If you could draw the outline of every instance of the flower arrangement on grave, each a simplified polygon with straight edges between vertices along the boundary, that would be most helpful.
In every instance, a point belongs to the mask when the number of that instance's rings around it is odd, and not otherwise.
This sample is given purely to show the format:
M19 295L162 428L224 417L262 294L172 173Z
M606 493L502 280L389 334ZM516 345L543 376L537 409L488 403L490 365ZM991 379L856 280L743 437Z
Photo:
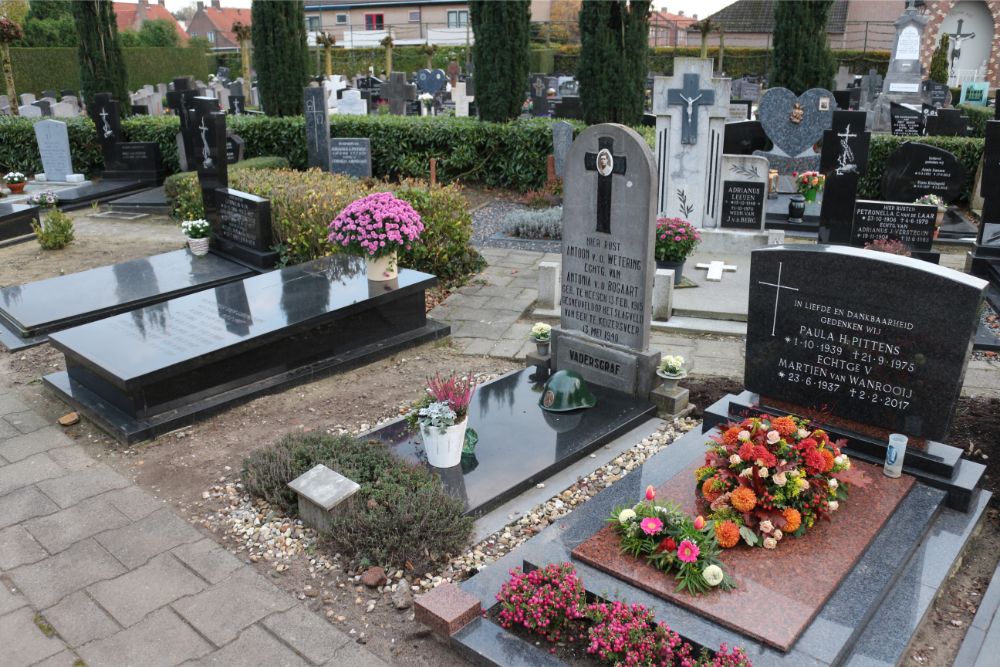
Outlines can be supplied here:
M657 262L683 263L694 251L701 239L699 232L691 223L680 218L661 218L656 221L655 258Z
M468 408L476 385L475 376L471 373L464 375L452 374L446 377L437 374L427 382L425 395L412 406L406 418L411 428L419 428L429 463L433 466L443 468L452 467L460 462L466 434Z
M686 373L686 362L684 357L679 355L665 355L662 359L658 367L658 371L665 376L676 377L683 377Z
M424 225L420 216L408 202L397 198L388 192L377 192L356 200L344 208L329 225L329 241L350 254L364 257L367 263L369 280L392 280L398 272L396 258L397 251L401 249L409 250L412 243L419 239L424 230Z
M420 102L424 109L429 111L432 105L433 101L433 95L425 92L419 95L418 98Z
M916 199L914 203L920 205L936 206L938 210L935 220L935 239L938 234L938 228L942 226L944 215L946 208L946 202L940 196L933 194L926 194Z
M717 543L724 548L733 548L742 539L747 545L773 549L788 535L800 538L821 519L827 519L848 496L849 481L853 481L850 458L840 450L845 441L833 442L822 429L810 429L807 421L793 416L775 417L763 415L731 425L709 443L704 466L696 470L697 496L709 508Z
M211 225L207 220L201 219L182 221L181 226L182 231L187 239L187 243L192 253L197 256L203 256L208 254L211 231Z
M29 196L28 199L29 204L38 206L44 209L53 209L58 205L59 199L58 195L53 190L47 190L35 193Z
M4 176L4 180L6 184L11 185L9 184L26 183L27 179L24 174L20 172L13 171L8 173Z
M721 550L713 523L700 516L692 519L672 503L655 504L655 489L650 485L646 490L644 500L630 507L616 507L608 520L618 533L622 552L637 557L645 558L651 565L665 572L673 572L678 584L677 590L697 595L716 587L725 590L734 588L735 584L718 559Z
M550 340L552 327L548 324L543 322L539 322L534 324L530 332L529 336L533 341L540 342L546 342Z
M802 173L794 172L792 174L797 191L803 195L807 201L815 201L818 192L823 189L825 182L825 176L819 172L815 171L807 171Z
M909 246L905 243L901 241L893 239L877 239L864 245L865 249L877 251L895 255L908 257L912 254Z

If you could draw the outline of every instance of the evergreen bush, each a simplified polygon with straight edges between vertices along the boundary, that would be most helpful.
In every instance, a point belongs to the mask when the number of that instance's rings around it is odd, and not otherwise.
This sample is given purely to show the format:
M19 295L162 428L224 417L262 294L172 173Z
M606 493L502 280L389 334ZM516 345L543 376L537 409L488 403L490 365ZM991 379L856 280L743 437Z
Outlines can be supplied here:
M612 122L636 126L642 121L645 99L645 85L648 69L649 0L584 0L579 16L581 39L580 59L577 70L584 120L589 124Z
M307 52L305 27L304 6L302 2L289 2L285 0L255 0L252 5L252 37L255 65L262 107L266 113L272 116L288 116L302 113L303 97L302 89L307 79Z
M826 39L826 23L834 0L800 0L796 2L774 2L774 42L773 65L770 83L772 87L785 87L799 94L816 87L832 90L833 79L836 68L836 64Z
M519 115L526 96L528 71L530 18L530 0L507 0L500 2L489 0L470 0L469 5L471 26L475 35L473 54L476 76L476 101L480 115L484 120L502 122L515 118Z
M928 75L928 79L932 81L947 85L948 81L948 67L949 37L947 33L943 33L941 39L932 56Z
M65 247L74 240L74 231L73 220L63 212L56 209L42 215L40 223L32 220L31 225L35 233L40 246L45 250L57 250Z
M94 100L97 93L108 92L123 105L123 115L129 115L127 76L117 30L115 14L111 0L79 0L71 4L78 35L81 84L81 94L85 100Z

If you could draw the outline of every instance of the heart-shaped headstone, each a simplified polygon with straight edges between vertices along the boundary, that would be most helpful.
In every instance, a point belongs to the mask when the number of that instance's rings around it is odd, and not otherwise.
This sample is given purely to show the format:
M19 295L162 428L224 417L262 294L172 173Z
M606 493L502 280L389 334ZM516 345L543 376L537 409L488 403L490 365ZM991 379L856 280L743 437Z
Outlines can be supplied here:
M823 138L823 132L831 127L833 112L836 106L833 94L825 89L813 88L798 96L786 88L770 88L762 95L758 107L758 117L767 135L775 145L791 157L797 157ZM801 114L798 110L797 104L801 107Z
M424 93L435 94L444 88L447 80L447 76L444 70L438 69L433 70L423 69L417 73L417 85L419 90Z

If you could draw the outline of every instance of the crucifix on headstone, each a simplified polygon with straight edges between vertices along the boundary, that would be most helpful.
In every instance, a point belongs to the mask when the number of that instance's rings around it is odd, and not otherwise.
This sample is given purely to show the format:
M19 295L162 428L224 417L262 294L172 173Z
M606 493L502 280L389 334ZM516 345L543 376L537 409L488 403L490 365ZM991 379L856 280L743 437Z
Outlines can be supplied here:
M681 144L697 144L698 115L696 107L715 104L714 89L699 89L699 75L695 73L685 73L683 79L683 87L679 89L671 89L667 91L667 104L686 106L686 111L682 115L682 129Z
M948 33L951 43L951 52L949 60L950 64L950 70L951 74L955 74L955 68L956 62L961 58L961 53L962 43L967 40L974 39L977 34L973 32L967 33L962 33L964 19L958 19L956 33Z
M776 333L776 323L780 296L782 288L792 291L799 291L798 289L781 284L782 262L778 262L778 272L777 283L758 281L758 284L774 287L776 288L776 293L774 305L774 313L772 325L772 337L774 337Z
M837 159L836 173L841 175L850 172L857 171L853 152L850 146L850 140L859 136L856 134L852 134L850 130L850 124L848 124L842 133L836 134L841 140L841 151Z
M598 142L598 153L589 152L585 153L585 169L589 171L596 171L598 178L597 201L597 219L596 232L610 233L611 200L612 196L613 174L624 175L627 167L625 155L613 155L613 148L614 140L610 137L599 137Z
M102 107L102 109L99 115L100 115L103 121L103 125L102 130L105 138L110 137L113 133L112 129L108 122L108 117L109 115L106 109Z

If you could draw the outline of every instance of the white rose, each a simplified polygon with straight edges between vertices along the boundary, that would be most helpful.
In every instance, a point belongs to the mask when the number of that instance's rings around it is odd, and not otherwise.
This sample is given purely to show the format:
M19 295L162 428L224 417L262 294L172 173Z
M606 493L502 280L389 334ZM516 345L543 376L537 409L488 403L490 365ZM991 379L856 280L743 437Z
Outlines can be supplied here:
M844 462L846 458L842 453L834 458L834 463L837 465L842 465Z
M636 513L631 509L624 509L619 513L618 519L621 524L625 524L631 520L636 518Z
M746 430L741 430L738 435L738 439L742 441L749 441L751 436L750 432Z
M737 454L733 454L729 457L729 461L730 465L737 465L741 463L742 461L741 457Z
M753 468L747 468L740 472L740 476L747 477L751 477L753 474Z
M772 537L766 537L763 541L763 547L766 549L775 549L778 543L776 539Z
M836 489L837 488L839 484L837 479L835 478L831 478L828 482L828 486L832 489Z
M713 587L718 585L724 580L724 574L722 569L718 565L710 564L702 572L703 577L708 584Z
M800 439L804 439L809 436L809 432L805 429L800 428L797 433L798 438Z
M762 478L767 478L769 474L769 472L767 468L766 467L762 467L759 471L759 476Z
M766 439L769 444L775 444L782 438L777 430L772 430L767 432Z
M777 540L781 540L783 536L783 532L779 529L775 529L772 534L772 537Z
M828 505L830 511L835 511L839 509L839 502L837 501L830 501Z
M771 533L774 529L773 524L768 520L763 520L759 525L759 529L764 533Z
M784 472L779 472L772 476L772 480L776 485L780 487L784 487L787 481L786 476Z

